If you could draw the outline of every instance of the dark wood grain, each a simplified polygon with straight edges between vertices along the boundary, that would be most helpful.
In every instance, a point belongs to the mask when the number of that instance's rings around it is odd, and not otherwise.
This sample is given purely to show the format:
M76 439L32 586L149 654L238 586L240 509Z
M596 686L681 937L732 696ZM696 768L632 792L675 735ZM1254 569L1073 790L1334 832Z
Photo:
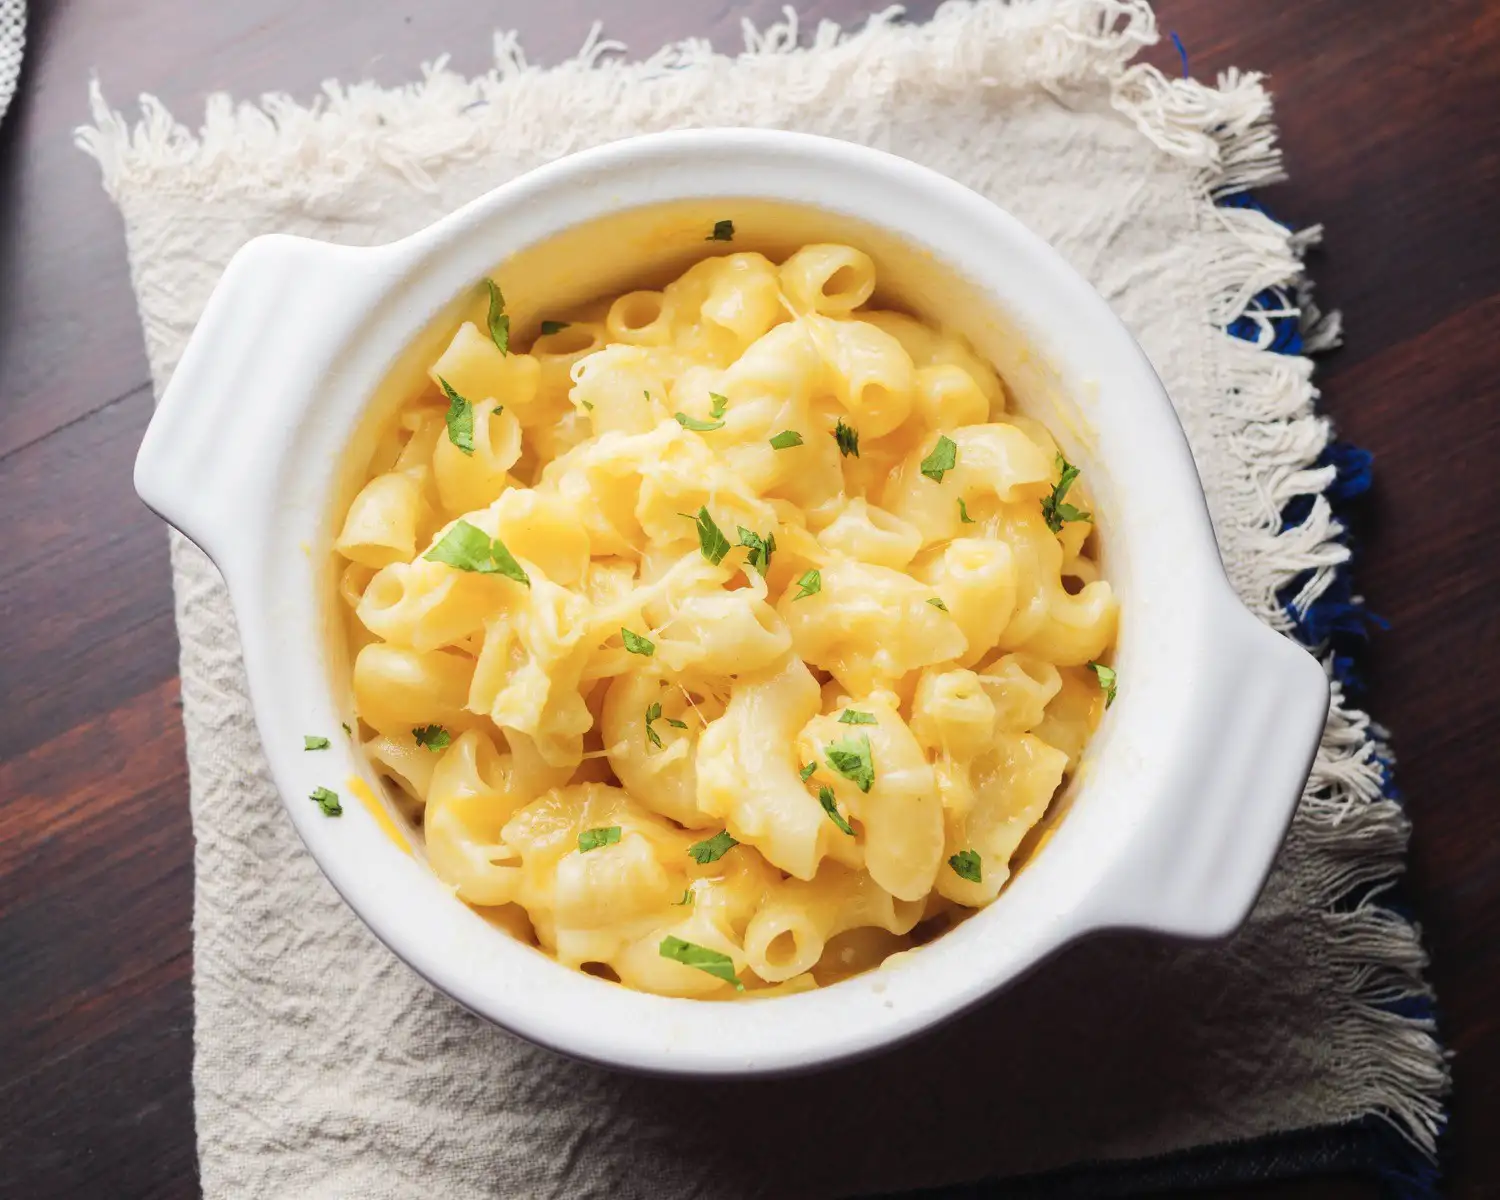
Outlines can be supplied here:
M97 68L116 104L149 90L188 118L211 89L310 95L324 77L406 80L415 64L451 48L459 70L484 68L491 28L519 27L534 61L553 62L577 49L597 11L640 52L689 33L735 47L740 17L775 18L774 0L556 0L544 6L450 0L375 6L364 0L250 0L236 5L180 0L34 0L24 88L0 133L0 547L0 1196L196 1196L191 1107L191 852L164 532L132 498L128 467L149 412L150 392L118 219L69 133L86 118L85 81ZM1313 263L1324 302L1345 310L1349 339L1322 367L1324 404L1345 437L1377 452L1379 485L1360 521L1360 581L1372 607L1393 623L1369 653L1370 707L1392 730L1415 832L1407 897L1426 925L1457 1083L1448 1168L1454 1197L1500 1195L1500 822L1493 680L1500 665L1500 496L1500 205L1500 5L1481 2L1160 0L1161 27L1180 33L1200 77L1234 65L1270 73L1292 180L1267 196L1287 221L1325 223L1326 247ZM1319 1181L1221 1193L1270 1199L1374 1196L1365 1183ZM826 0L801 6L806 17L852 18L884 0ZM1179 66L1166 44L1148 55L1166 71Z

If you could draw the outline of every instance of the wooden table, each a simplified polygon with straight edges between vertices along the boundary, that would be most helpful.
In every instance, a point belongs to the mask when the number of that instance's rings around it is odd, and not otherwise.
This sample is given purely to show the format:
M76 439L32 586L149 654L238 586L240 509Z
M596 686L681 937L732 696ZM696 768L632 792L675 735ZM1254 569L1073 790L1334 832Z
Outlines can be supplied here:
M417 63L451 48L458 70L484 69L492 27L519 27L534 61L554 62L578 48L596 11L639 52L688 33L737 47L739 18L774 19L774 0L553 0L544 6L452 0L383 5L364 0L34 0L24 87L0 134L0 667L0 1196L186 1197L197 1193L191 1102L191 849L165 534L132 494L129 468L152 402L118 218L68 133L86 118L85 81L97 68L117 104L151 91L191 122L211 87L246 96L277 88L306 98L326 76L404 81ZM1345 310L1348 344L1323 365L1324 404L1346 438L1377 452L1379 484L1363 521L1360 581L1373 609L1393 622L1371 649L1369 706L1393 731L1415 830L1408 896L1426 925L1457 1084L1449 1168L1454 1197L1500 1193L1500 804L1495 800L1500 571L1500 387L1500 5L1482 0L1308 0L1229 4L1208 0L1160 0L1161 27L1179 31L1202 78L1232 64L1270 72L1293 181L1271 196L1285 220L1327 224L1326 249L1314 263L1322 300ZM1252 1190L1266 1197L1374 1196L1365 1183L1325 1181ZM879 0L824 0L803 5L805 16L847 19L883 5ZM1175 72L1175 52L1164 44L1150 58Z

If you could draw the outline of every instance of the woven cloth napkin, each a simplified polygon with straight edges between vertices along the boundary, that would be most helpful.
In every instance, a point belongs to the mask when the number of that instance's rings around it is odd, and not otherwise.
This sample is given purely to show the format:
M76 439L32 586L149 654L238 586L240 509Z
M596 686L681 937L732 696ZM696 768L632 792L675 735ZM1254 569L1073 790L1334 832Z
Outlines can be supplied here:
M1428 1152L1441 1119L1444 1061L1421 1014L1423 953L1413 926L1373 897L1401 868L1408 827L1383 790L1385 753L1366 718L1336 696L1316 766L1284 853L1250 924L1228 945L1183 946L1135 935L1100 939L1066 953L983 1009L912 1045L866 1062L798 1080L702 1083L633 1078L564 1060L477 1020L428 987L381 947L324 882L281 810L253 725L230 605L216 571L196 549L174 535L173 564L196 853L194 1086L202 1182L207 1197L813 1197L884 1192L1133 1159L1378 1117ZM1265 288L1282 287L1313 349L1337 333L1307 302L1300 257L1312 238L1219 198L1280 177L1269 98L1256 75L1226 74L1217 87L1165 77L1131 58L1158 35L1143 0L949 3L924 27L882 13L851 35L825 24L799 40L795 20L747 35L746 53L728 58L693 40L630 63L596 33L575 60L545 71L527 66L513 36L497 36L495 70L469 81L436 64L405 89L330 85L310 108L276 95L249 106L214 97L195 135L149 98L133 127L94 94L94 125L79 132L122 216L157 392L166 384L222 267L246 239L272 230L364 245L401 237L525 170L574 150L647 131L686 126L769 125L856 140L926 163L995 199L1057 247L1102 293L1138 337L1174 399L1196 455L1228 570L1242 598L1269 623L1290 631L1348 557L1326 496L1336 470L1318 464L1330 431L1314 410L1309 360L1271 350L1271 323L1249 341L1224 331Z
M26 23L26 9L25 0L0 0L0 119L5 115L18 86L25 45Z

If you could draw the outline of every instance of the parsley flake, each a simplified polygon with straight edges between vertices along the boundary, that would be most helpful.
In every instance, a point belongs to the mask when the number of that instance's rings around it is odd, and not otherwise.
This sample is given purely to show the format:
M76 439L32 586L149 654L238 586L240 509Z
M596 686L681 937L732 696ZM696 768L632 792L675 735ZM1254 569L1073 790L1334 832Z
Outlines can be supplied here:
M549 336L560 332L570 327L570 322L554 320L542 320L540 327L540 333L544 336Z
M841 454L847 456L859 457L859 435L857 430L840 419L837 423L832 435L835 439Z
M955 854L948 859L948 864L953 871L962 878L971 882L980 883L982 878L981 857L977 852L971 849L964 849Z
M308 797L317 804L325 816L332 817L341 816L343 811L338 794L329 789L319 786Z
M647 737L652 744L659 749L664 748L664 744L660 736L653 727L653 722L663 717L660 702L653 702L646 711L645 726ZM667 723L679 728L686 728L686 725L682 722L667 718Z
M1096 674L1101 689L1105 694L1105 705L1106 709L1111 705L1116 697L1117 687L1117 672L1113 668L1095 661L1089 661L1086 666Z
M637 634L622 626L621 633L625 648L628 652L648 657L654 655L655 648L654 643L645 637Z
M493 342L503 355L508 355L509 349L510 317L505 314L505 301L500 288L492 279L486 278L485 282L489 292L489 304L487 318L488 329Z
M709 394L711 401L710 416L716 419L723 416L727 408L728 400L726 396L716 393L710 392Z
M956 443L945 435L940 435L932 451L921 461L920 468L921 473L936 482L941 482L946 472L953 469L956 464Z
M1059 451L1056 462L1060 475L1058 483L1054 485L1052 493L1041 501L1042 514L1049 530L1055 533L1061 532L1064 522L1092 521L1091 513L1063 502L1068 491L1080 473L1080 468L1069 464Z
M686 730L688 727L687 723L678 719L668 717L664 719L668 725L678 729Z
M462 396L443 378L439 376L438 381L443 392L449 401L449 408L446 413L445 417L449 438L453 445L466 455L472 456L474 449L474 439L473 434L474 416L472 403Z
M593 411L595 407L593 403L587 400L582 400L582 407L587 411Z
M770 444L774 450L782 450L799 446L804 444L802 436L798 431L787 429L769 439Z
M352 736L352 731L350 727L347 723L341 723L341 727L346 735Z
M706 507L701 507L696 517L689 514L681 514L696 523L701 553L711 563L718 566L731 548L730 542L713 520Z
M329 739L325 737L309 735L304 735L304 751L313 751L327 749L330 745Z
M964 498L960 497L958 503L961 523L976 523L973 518L969 515Z
M868 793L873 785L874 775L872 746L868 734L862 734L857 738L851 736L829 744L826 748L826 760L829 767L854 783L864 792Z
M726 829L712 837L696 843L689 848L688 853L698 864L708 864L718 860L739 843Z
M925 602L944 612L950 611L943 600L939 597L932 597Z
M878 723L876 718L873 714L859 710L845 709L839 717L839 723L854 725L873 725Z
M704 421L690 416L681 412L674 413L674 419L685 429L697 432L708 432L723 428L725 424L724 420L710 421Z
M737 529L740 546L747 547L750 552L747 558L747 564L756 570L764 577L768 569L771 557L776 548L774 532L763 537L739 525Z
M799 772L799 777L804 783L814 774L817 768L816 761L804 765Z
M491 539L484 531L460 518L433 548L423 555L424 560L439 562L458 570L488 574L498 574L530 587L529 577L499 538Z
M712 233L704 240L731 242L735 232L733 220L726 219L715 222Z
M611 826L590 829L580 832L577 841L579 853L584 853L619 842L621 835L621 826Z
M673 906L686 906L693 904L693 892L691 888L686 888L680 901L673 902Z
M818 797L820 804L828 816L843 833L850 836L854 836L854 831L846 819L840 813L837 807L834 793L831 787L825 785L819 788Z
M796 581L801 590L793 597L794 601L819 593L822 589L821 571L817 569L811 569L806 572Z
M733 985L736 991L744 991L744 986L736 976L733 960L727 955L668 934L659 945L660 956L702 971Z
M417 744L433 752L439 751L449 746L451 742L451 735L443 726L436 724L430 724L425 727L412 729L412 735Z

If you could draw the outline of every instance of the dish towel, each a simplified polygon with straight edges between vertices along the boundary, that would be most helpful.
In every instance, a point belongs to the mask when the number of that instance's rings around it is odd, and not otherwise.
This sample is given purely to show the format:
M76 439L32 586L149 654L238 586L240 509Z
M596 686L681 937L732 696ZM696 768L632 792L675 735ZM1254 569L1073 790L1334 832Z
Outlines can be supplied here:
M0 0L0 119L4 116L18 87L25 44L26 22L26 8L24 0Z
M796 1080L699 1083L627 1077L565 1060L485 1024L432 990L379 945L325 883L281 810L254 729L229 602L216 572L198 551L174 534L173 562L196 855L194 1084L201 1177L207 1198L751 1197L812 1198L882 1193L1073 1170L1042 1185L1048 1194L1093 1195L1350 1163L1400 1170L1415 1191L1428 1183L1448 1075L1434 1032L1418 931L1380 898L1401 869L1409 829L1388 788L1389 754L1337 685L1324 741L1284 852L1249 925L1227 945L1179 945L1140 935L1104 937L1064 954L981 1010L916 1043L856 1065ZM856 33L786 22L745 33L747 51L731 58L690 40L631 63L596 30L576 59L546 71L528 66L513 35L497 36L495 69L467 80L434 63L406 88L330 84L312 106L273 94L250 106L215 96L196 135L147 97L139 123L126 123L94 89L94 124L78 133L121 211L156 389L164 387L223 266L248 237L276 231L363 245L397 239L544 161L627 135L682 126L772 125L860 141L919 161L995 199L1051 242L1098 288L1140 340L1173 397L1197 457L1228 571L1244 600L1276 629L1319 640L1349 556L1330 498L1359 485L1316 412L1308 352L1333 344L1338 323L1313 308L1300 261L1317 231L1289 232L1241 195L1281 176L1270 99L1257 75L1227 72L1214 88L1130 61L1158 32L1144 0L948 3L923 27L883 12Z

